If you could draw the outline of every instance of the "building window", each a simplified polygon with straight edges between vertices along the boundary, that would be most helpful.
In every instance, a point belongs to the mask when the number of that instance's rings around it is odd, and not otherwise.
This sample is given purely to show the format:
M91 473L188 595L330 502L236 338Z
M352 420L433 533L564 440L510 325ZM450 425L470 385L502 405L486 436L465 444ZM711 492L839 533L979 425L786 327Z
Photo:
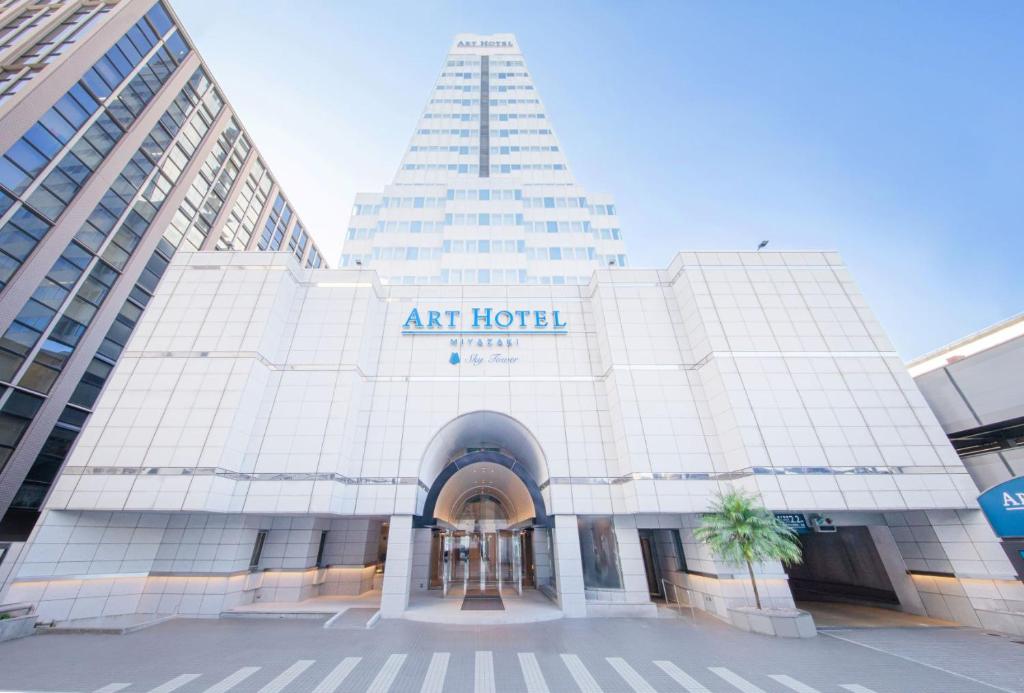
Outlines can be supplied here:
M324 568L326 567L324 559L325 557L325 549L328 532L326 530L321 532L316 560L316 568Z
M250 572L255 572L258 568L263 548L269 532L269 530L259 530L257 534L248 568Z
M595 589L622 589L622 584L613 519L608 516L579 516L578 523L584 582L585 587Z
M681 537L681 532L678 530L671 530L676 555L677 565L677 570L681 572L687 572L687 568L685 555Z

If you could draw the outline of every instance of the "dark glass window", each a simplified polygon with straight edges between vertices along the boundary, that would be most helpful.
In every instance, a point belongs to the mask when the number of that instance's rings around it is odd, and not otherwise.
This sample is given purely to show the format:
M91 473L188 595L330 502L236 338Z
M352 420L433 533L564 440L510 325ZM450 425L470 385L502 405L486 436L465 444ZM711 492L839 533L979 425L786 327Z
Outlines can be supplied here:
M249 567L250 572L258 569L259 564L265 542L269 533L269 530L258 530L250 560Z

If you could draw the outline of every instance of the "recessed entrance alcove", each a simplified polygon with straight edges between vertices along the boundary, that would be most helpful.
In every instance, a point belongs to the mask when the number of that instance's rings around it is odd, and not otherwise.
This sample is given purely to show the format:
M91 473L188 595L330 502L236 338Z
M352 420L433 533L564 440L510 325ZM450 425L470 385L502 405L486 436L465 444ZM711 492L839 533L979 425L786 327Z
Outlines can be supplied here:
M546 466L541 448L526 428L515 419L495 412L475 412L461 416L446 425L429 444L420 479L429 484L416 525L420 530L416 548L419 563L426 559L424 588L413 591L406 619L458 623L507 623L545 620L562 617L557 605L551 523L537 479L546 479Z

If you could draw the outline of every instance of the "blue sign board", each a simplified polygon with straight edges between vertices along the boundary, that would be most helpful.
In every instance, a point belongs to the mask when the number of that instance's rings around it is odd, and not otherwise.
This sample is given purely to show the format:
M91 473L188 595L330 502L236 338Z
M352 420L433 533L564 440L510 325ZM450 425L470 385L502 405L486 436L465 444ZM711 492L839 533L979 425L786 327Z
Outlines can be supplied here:
M539 333L558 334L566 334L568 325L562 316L560 310L532 309L496 309L489 307L473 307L465 317L461 310L422 310L418 307L413 307L402 325L402 334L418 334L471 335L475 337L481 335L535 334Z
M995 486L984 492L978 497L978 501L996 535L1001 538L1014 537L1024 537L1024 476L1020 476Z
M811 531L807 524L805 515L801 513L786 513L776 512L774 514L777 520L798 534L805 534Z

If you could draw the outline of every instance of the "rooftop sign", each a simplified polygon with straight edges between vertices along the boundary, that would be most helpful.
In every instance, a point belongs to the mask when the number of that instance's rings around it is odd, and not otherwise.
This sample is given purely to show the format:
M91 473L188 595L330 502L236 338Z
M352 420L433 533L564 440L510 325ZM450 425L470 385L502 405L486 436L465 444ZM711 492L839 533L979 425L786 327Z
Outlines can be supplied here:
M460 40L456 43L458 48L514 48L514 42L506 40Z

